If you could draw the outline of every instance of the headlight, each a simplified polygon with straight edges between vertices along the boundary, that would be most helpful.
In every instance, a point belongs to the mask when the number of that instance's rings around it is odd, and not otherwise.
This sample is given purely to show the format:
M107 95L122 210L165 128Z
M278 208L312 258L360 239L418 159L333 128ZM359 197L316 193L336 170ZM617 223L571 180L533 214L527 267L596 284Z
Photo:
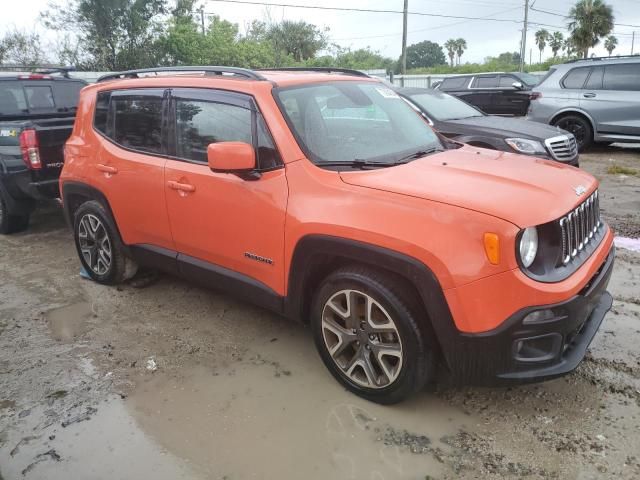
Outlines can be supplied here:
M524 267L527 268L534 262L538 249L538 233L536 227L530 227L525 229L520 237L519 248L518 248L521 261Z
M546 153L544 146L538 141L520 138L508 138L504 141L514 150L521 153L530 154Z

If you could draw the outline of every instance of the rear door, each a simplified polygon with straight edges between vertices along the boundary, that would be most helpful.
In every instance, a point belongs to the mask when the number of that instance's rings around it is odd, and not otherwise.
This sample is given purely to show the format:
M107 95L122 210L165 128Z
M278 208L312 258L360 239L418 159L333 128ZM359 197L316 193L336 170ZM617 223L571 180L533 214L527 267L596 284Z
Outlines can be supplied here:
M581 93L580 104L582 108L590 114L596 123L596 129L599 134L615 134L640 136L640 63L623 63L618 64L593 67Z
M223 275L235 277L239 274L258 282L281 294L284 290L284 228L288 191L285 170L278 156L268 129L252 98L244 94L214 90L184 88L171 90L170 141L170 159L166 161L165 192L172 233L179 256L181 273L188 276L211 275L222 270ZM210 143L236 141L252 144L257 153L257 162L260 173L259 178L247 179L231 173L212 172L207 163L207 148Z
M498 87L499 81L499 75L487 75L485 76L479 76L474 78L466 94L460 98L477 107L487 114L497 114L501 113L497 105L495 105L494 96Z
M97 99L94 129L102 138L98 152L88 155L92 162L89 174L96 187L106 195L125 244L132 245L151 245L175 251L169 226L164 191L164 168L166 160L165 121L165 91L161 89L133 89L108 92L100 92Z
M529 92L512 86L516 82L522 83L519 79L510 75L501 75L499 78L498 88L494 91L492 98L492 106L498 114L505 115L521 116L526 114L529 103Z

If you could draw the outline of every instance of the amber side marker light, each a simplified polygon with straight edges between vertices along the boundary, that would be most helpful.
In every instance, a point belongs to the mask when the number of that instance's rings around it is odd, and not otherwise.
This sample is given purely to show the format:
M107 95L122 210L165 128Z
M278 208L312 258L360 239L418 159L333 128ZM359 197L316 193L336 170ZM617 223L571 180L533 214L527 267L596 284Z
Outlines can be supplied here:
M500 259L499 238L497 234L493 233L484 233L484 245L485 251L487 258L491 264L495 265L499 264Z

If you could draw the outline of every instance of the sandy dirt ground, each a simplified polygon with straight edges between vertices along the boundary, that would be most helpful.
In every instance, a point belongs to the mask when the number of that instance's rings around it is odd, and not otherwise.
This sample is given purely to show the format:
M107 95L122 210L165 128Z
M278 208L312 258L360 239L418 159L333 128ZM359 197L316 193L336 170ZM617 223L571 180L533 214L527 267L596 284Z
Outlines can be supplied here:
M547 383L507 389L443 388L423 393L398 406L384 407L368 403L343 390L330 376L316 354L309 329L174 277L164 276L144 288L130 284L112 289L81 279L72 238L55 204L38 211L28 232L0 238L0 480L37 479L348 479L557 478L561 479L640 478L640 253L619 248L610 288L615 301L584 362L573 374ZM640 238L640 176L607 174L612 164L640 169L640 149L611 148L594 150L582 156L582 166L601 180L601 202L605 217L620 236Z

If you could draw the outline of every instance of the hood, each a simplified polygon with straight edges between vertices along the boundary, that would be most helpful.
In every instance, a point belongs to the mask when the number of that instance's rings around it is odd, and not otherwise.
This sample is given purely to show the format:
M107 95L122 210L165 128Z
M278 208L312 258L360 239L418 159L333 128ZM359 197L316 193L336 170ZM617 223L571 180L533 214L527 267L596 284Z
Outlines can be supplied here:
M498 151L479 149L468 146L428 156L399 166L367 171L343 171L339 174L345 183L444 203L488 214L508 221L522 228L546 223L562 216L583 201L597 186L597 181L593 176L579 169L548 160ZM577 196L575 189L582 185L586 190L584 194Z
M494 116L483 116L442 122L444 124L466 127L466 132L475 131L485 134L489 133L493 136L503 138L518 137L542 141L547 139L568 133L556 127L519 118L513 118Z

